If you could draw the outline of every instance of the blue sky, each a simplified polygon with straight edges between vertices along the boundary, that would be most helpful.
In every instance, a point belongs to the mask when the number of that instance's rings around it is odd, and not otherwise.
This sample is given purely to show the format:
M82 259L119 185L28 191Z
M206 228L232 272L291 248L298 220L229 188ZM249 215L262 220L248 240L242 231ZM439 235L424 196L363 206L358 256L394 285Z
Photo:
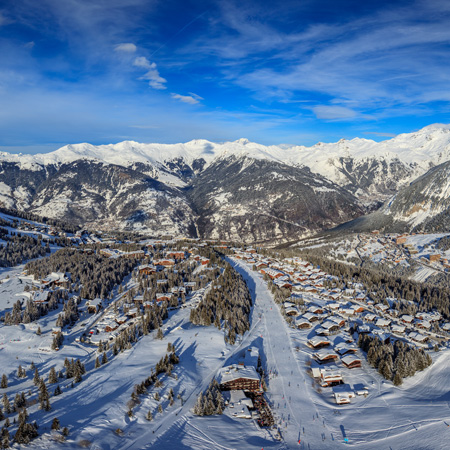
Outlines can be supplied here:
M122 0L0 0L0 150L15 152L49 151L70 143L87 142L98 144L130 140L172 143L201 138L217 141L233 140L243 137L265 144L313 144L319 141L329 142L356 136L379 140L404 132L410 132L435 122L450 123L450 1L335 1L314 0L271 2L266 1Z

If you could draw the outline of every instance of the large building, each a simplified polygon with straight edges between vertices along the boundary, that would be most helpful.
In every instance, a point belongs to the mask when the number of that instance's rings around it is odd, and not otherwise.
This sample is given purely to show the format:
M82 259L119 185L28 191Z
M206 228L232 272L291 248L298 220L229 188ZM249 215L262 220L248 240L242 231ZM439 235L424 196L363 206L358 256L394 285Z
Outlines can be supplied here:
M219 372L217 379L221 390L242 390L248 392L257 392L261 391L260 377L254 367L246 367L238 365L233 365L222 368Z

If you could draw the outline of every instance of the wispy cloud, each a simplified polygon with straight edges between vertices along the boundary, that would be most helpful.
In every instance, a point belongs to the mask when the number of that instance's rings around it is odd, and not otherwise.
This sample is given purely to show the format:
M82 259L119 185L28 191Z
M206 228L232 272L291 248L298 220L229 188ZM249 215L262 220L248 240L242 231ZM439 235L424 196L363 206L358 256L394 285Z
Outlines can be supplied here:
M133 63L134 66L148 70L145 74L140 77L139 79L148 80L150 86L155 89L161 90L166 89L165 82L166 84L167 80L160 76L159 72L158 72L156 63L150 62L147 58L142 56L143 57L136 57Z
M171 93L171 97L184 103L193 104L198 104L203 98L198 95L193 93L188 93L191 95L182 95L174 93Z
M338 106L319 105L312 108L314 113L318 119L331 120L346 120L351 118L355 118L357 116L357 112L351 109L346 107Z
M131 53L135 53L137 50L137 48L135 44L131 43L123 43L116 45L114 49L117 52Z

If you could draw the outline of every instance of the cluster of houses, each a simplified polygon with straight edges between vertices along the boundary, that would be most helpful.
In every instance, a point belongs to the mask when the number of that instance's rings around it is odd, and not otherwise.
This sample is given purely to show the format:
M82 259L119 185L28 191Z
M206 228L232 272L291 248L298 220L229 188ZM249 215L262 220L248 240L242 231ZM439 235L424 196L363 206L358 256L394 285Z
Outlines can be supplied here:
M428 266L433 266L439 269L446 271L450 268L450 262L448 258L435 250L432 246L426 249L414 243L414 240L408 238L414 237L417 233L405 234L391 234L383 235L371 233L362 233L358 235L360 240L355 247L346 250L347 256L359 256L366 259L370 259L376 263L382 262L391 264L392 266L401 265L407 265L410 258L415 259Z

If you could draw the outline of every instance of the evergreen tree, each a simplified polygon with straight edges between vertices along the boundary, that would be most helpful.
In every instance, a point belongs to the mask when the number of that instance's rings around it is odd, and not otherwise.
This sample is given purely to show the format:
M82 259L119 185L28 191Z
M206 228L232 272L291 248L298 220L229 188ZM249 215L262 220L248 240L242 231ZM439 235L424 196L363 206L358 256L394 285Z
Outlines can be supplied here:
M36 386L39 386L40 380L40 378L39 373L37 368L36 367L34 374L33 380L33 384Z
M3 374L1 378L0 387L0 388L5 389L8 387L8 379L6 375L7 374Z
M62 391L59 385L57 385L56 389L55 387L54 396L56 396L61 395Z
M58 418L54 418L52 422L51 429L54 430L59 430L60 428L60 423Z
M393 384L396 386L400 386L401 385L403 381L401 376L400 375L398 371L394 376L393 380Z
M100 361L97 355L95 362L95 367L96 369L100 367L101 366Z
M53 367L52 367L49 372L48 381L51 384L57 383L58 381L58 380L55 368Z
M108 361L108 359L106 353L107 352L103 352L102 359L102 365L106 364Z
M153 416L151 411L149 410L146 416L146 420L151 421L153 420Z
M11 408L10 403L8 397L6 393L5 392L2 398L4 409L6 414L10 414L11 412Z

